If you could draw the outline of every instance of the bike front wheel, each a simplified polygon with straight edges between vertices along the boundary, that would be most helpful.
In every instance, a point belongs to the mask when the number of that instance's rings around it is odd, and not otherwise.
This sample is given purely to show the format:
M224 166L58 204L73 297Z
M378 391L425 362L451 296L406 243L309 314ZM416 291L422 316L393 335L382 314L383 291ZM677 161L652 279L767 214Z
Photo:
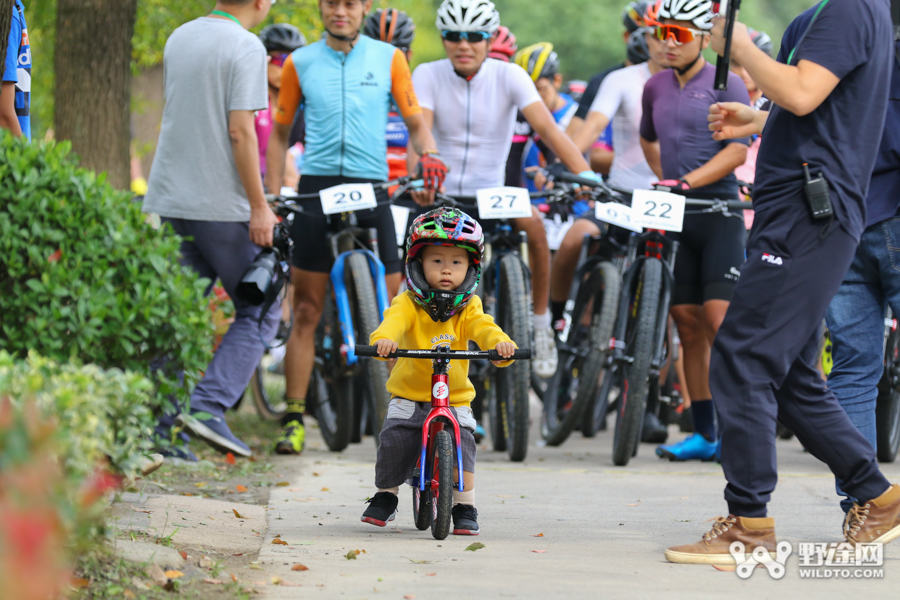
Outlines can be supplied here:
M649 387L649 380L661 293L663 264L658 258L647 258L644 262L633 294L626 331L626 349L632 361L624 366L623 388L619 398L614 438L613 461L616 466L625 466L637 450Z
M877 455L879 463L891 463L896 460L900 446L900 393L895 382L898 365L900 361L900 331L892 330L888 337L885 353L885 367L884 374L878 386L878 394L876 408L876 423Z
M439 430L435 436L431 468L432 474L431 494L432 514L431 528L433 537L439 540L445 539L449 534L450 529L454 483L453 478L454 459L453 454L453 444L450 432L446 430Z
M338 452L346 448L350 442L353 427L352 392L353 379L347 370L340 352L342 336L332 289L330 285L326 291L323 313L316 331L315 343L316 355L308 396L310 407L317 421L324 440L330 450Z

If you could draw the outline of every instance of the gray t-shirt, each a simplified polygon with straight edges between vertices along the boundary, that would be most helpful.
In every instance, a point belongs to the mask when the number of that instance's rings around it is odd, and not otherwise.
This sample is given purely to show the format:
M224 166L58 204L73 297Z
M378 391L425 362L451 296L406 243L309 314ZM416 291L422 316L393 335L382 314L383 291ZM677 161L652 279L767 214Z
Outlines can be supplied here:
M265 47L257 37L230 20L203 17L188 23L175 30L166 43L164 58L164 77L165 105L157 150L149 178L149 188L144 201L144 211L167 217L207 221L245 222L250 219L250 205L236 168L228 128L230 111L239 110L255 111L265 109L268 103L268 91Z

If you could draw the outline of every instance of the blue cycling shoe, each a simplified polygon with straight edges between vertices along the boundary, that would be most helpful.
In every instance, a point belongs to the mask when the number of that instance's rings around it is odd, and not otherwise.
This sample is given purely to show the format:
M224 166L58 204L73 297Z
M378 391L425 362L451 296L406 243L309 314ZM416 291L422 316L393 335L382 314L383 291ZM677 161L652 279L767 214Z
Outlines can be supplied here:
M657 456L674 461L681 461L692 460L711 461L715 459L718 445L718 442L711 442L705 439L701 434L695 433L684 440L676 444L659 446L656 450Z
M485 431L481 424L477 424L477 425L473 434L476 443L480 443L483 439L485 435Z

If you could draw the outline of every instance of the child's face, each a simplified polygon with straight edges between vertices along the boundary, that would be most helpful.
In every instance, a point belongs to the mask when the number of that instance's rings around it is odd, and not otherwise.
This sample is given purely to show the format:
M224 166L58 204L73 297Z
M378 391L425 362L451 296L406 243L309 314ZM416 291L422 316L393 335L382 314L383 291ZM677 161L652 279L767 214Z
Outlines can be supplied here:
M454 290L462 284L469 267L469 253L466 249L454 246L442 246L430 245L423 248L420 254L425 278L431 288L443 290Z

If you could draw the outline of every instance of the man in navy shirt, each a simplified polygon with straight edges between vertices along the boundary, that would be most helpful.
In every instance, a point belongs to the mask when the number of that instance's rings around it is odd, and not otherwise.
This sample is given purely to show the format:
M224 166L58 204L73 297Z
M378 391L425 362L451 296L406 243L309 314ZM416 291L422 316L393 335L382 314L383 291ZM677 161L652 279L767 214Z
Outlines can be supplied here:
M826 319L833 343L833 367L829 375L828 384L852 422L877 451L876 419L877 387L883 371L884 347L884 317L889 304L895 316L900 315L900 273L896 269L898 253L896 249L900 243L900 131L900 61L894 60L887 116L866 202L867 224L849 271L829 307ZM848 512L853 504L853 498L845 498L840 504ZM896 49L900 54L900 42L895 42Z
M814 456L827 463L846 492L858 500L845 517L844 534L850 543L890 542L900 536L900 485L890 485L878 468L874 449L850 420L817 372L819 326L853 259L865 222L865 200L885 119L893 54L891 21L887 0L824 0L792 22L783 40L778 62L753 45L744 25L735 25L732 53L774 105L770 113L731 103L712 105L710 119L716 140L762 133L754 193L756 214L739 283L711 352L710 383L720 418L728 516L719 518L698 543L667 549L665 558L676 563L734 564L730 544L740 542L747 553L760 546L774 556L776 548L774 520L766 517L766 506L777 481L775 446L776 418L784 422ZM807 184L805 165L813 178L824 177L834 214L819 210L829 204L815 187ZM712 49L723 52L724 23L718 18L713 32Z

